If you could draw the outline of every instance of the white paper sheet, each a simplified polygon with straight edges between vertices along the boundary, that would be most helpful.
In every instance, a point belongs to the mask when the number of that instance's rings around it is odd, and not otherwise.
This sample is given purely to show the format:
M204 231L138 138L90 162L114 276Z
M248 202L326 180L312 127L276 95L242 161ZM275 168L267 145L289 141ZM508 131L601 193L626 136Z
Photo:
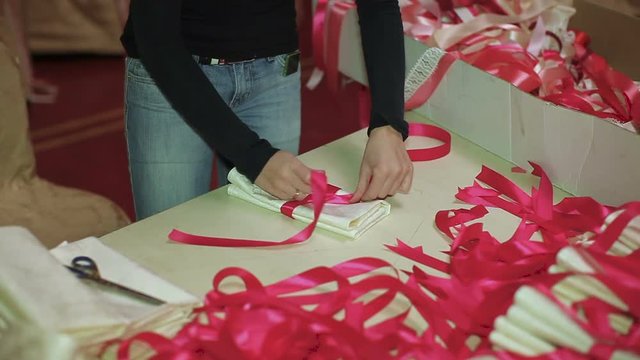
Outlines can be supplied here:
M108 247L94 237L63 245L49 251L26 229L17 227L0 228L0 349L3 342L19 343L24 336L16 338L16 331L41 340L37 342L56 348L66 348L70 342L78 353L93 354L104 341L129 336L145 329L169 334L174 331L185 321L192 309L200 302L196 297L147 270ZM89 256L95 261L103 278L164 300L165 304L151 304L78 278L62 265L69 265L74 256ZM24 347L17 347L13 353L23 351ZM12 337L6 336L11 331Z

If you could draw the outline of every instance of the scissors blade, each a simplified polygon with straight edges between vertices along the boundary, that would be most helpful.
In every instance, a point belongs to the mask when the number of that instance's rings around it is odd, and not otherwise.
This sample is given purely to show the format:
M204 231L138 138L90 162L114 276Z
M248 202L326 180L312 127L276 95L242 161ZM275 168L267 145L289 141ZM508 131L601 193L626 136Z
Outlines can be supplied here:
M104 286L112 288L120 292L146 301L152 304L156 304L157 305L166 303L165 301L136 290L117 283L107 280L103 278L87 278Z
M79 278L83 280L87 280L92 282L117 291L125 295L143 300L147 302L155 305L164 304L165 301L133 289L108 280L103 278L74 267L66 266L70 270L78 275Z

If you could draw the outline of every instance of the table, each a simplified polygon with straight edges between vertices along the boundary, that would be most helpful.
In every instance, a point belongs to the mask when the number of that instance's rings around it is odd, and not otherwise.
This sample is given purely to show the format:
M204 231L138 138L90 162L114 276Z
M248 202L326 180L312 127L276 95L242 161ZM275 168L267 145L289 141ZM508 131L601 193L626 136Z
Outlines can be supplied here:
M267 284L320 265L330 266L357 257L369 256L381 258L402 269L408 269L413 263L385 249L384 244L394 244L397 237L411 246L422 245L426 252L441 259L447 259L441 252L448 249L448 243L433 225L436 211L464 207L453 198L458 188L471 185L483 164L505 175L526 190L537 184L538 179L530 175L511 172L512 164L460 137L452 134L452 150L448 156L438 160L414 164L415 172L412 193L396 195L388 201L392 204L391 214L355 241L318 228L307 242L293 246L269 248L221 248L185 245L170 241L166 236L174 227L195 234L229 237L282 240L296 233L306 225L279 214L263 209L244 201L227 195L226 186L126 227L100 238L109 246L186 290L201 297L210 289L213 276L224 267L239 266L252 272ZM326 170L330 183L352 190L357 182L360 161L366 140L366 130L362 130L299 156L309 167ZM497 211L484 218L486 228L499 239L508 239L520 220L509 214ZM436 139L409 138L408 147L424 147L437 145ZM427 119L410 112L407 116L408 121L429 123ZM555 188L555 201L569 195Z

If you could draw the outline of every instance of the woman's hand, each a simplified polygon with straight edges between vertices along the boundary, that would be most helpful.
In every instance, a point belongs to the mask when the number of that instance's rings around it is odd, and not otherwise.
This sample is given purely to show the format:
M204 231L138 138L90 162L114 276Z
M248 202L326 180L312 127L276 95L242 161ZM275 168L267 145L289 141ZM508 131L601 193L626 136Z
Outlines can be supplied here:
M297 157L290 153L282 150L272 156L266 164L256 179L255 184L272 195L283 200L301 200L312 191L310 183L311 175L311 169L305 166Z
M378 198L382 199L400 192L408 193L411 187L413 176L413 166L407 152L401 134L390 126L383 126L371 130L362 161L358 185L351 202L368 201Z

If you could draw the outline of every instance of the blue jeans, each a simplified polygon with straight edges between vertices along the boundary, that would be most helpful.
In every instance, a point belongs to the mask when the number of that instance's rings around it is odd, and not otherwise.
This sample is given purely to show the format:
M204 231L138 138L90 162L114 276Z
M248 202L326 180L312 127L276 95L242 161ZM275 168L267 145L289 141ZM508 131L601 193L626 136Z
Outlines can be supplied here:
M125 114L130 173L137 219L142 219L208 192L210 189L214 152L170 105L138 59L128 58L126 62L126 75ZM283 75L285 54L238 63L222 65L200 65L201 69L226 103L242 121L262 138L267 139L274 147L298 154L301 123L300 94L300 71L287 76ZM226 176L231 165L222 159L217 161L218 185L227 184Z

